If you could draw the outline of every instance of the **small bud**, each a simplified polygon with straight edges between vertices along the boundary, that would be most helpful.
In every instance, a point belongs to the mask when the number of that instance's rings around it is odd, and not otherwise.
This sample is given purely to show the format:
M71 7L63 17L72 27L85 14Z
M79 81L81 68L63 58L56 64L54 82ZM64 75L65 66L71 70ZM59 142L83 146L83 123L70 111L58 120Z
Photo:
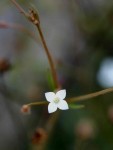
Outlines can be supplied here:
M26 105L23 105L21 109L21 112L24 113L30 114L30 106Z
M32 138L32 143L35 144L42 144L47 138L47 132L42 128L37 128Z
M38 17L38 12L33 8L32 7L29 11L29 13L28 17L31 22L36 25L40 23L39 16Z

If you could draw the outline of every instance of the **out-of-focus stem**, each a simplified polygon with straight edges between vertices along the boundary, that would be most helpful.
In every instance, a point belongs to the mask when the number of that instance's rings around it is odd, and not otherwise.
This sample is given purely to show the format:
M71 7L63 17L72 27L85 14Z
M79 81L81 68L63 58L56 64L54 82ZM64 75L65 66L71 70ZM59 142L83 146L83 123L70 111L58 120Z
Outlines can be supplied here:
M33 40L37 42L38 43L39 42L34 33L30 31L26 28L23 26L19 24L11 23L4 21L0 21L0 29L3 28L5 29L10 28L16 29L22 32L24 32L33 38Z

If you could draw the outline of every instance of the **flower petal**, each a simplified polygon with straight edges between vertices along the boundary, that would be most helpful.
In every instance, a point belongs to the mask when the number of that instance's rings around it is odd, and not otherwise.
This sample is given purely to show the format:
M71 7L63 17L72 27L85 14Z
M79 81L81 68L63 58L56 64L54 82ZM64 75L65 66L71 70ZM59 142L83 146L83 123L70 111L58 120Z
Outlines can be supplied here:
M51 113L55 112L57 109L57 105L56 105L53 103L49 103L48 108L48 112Z
M60 98L62 101L66 96L66 90L61 90L56 93L56 97Z
M69 108L67 102L65 100L61 100L57 105L58 108L62 110L70 109Z
M55 93L53 92L49 92L45 93L45 96L48 102L52 102L55 97Z

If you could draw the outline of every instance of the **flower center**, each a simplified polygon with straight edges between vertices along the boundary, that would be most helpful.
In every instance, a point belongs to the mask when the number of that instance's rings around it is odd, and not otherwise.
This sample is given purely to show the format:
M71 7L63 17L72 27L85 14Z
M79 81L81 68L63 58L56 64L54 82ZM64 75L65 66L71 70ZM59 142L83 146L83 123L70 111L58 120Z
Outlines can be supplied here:
M56 98L55 97L53 101L55 102L53 103L59 103L60 99L57 97Z

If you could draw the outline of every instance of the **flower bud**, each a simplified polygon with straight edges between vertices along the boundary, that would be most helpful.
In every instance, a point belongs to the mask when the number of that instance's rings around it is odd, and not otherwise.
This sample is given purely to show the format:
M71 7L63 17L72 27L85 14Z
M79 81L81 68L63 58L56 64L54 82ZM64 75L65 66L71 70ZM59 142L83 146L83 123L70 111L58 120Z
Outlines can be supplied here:
M35 8L31 8L29 11L28 19L34 24L36 25L40 23L39 16L37 10Z
M23 105L21 108L21 112L24 113L30 114L30 106L27 105Z

